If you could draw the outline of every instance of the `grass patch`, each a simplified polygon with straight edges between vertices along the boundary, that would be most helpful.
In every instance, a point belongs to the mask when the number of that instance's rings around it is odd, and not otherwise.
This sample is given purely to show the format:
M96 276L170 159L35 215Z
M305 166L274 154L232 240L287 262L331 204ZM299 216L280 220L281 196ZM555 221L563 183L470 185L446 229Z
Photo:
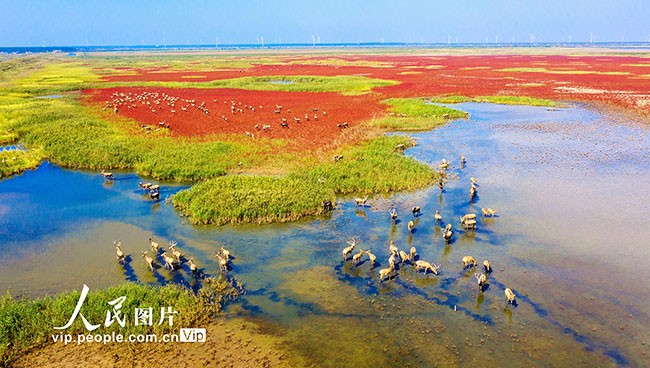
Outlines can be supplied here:
M14 83L16 89L36 96L68 91L74 91L82 89L89 85L100 81L100 76L94 73L90 67L79 62L60 62L56 63L50 63L22 78L17 79Z
M0 179L12 176L12 175L20 173L26 170L36 168L40 163L44 157L44 153L39 149L32 149L30 150L20 150L0 151Z
M247 77L215 81L203 83L199 83L194 87L213 88L235 88L253 90L276 91L303 92L336 92L348 95L362 94L370 91L375 88L399 84L395 81L378 79L361 76L269 76L265 77ZM270 83L279 81L283 83Z
M434 182L436 178L435 172L426 165L409 158L394 149L397 144L410 144L408 138L399 136L377 138L359 147L349 147L341 152L344 157L341 161L324 163L311 168L281 177L247 176L226 176L200 183L175 195L173 199L174 206L194 223L202 224L255 223L285 222L325 213L321 201L330 200L334 202L335 196L356 193L364 194L385 193L393 191L422 188Z
M312 65L335 66L346 66L361 67L384 68L390 68L394 67L394 64L389 62L372 61L366 60L349 60L337 58L324 58L320 59L295 60L290 62L287 64L294 65Z
M511 105L521 105L545 107L565 107L563 103L551 100L522 96L484 96L470 97L453 95L451 96L440 96L432 98L431 101L433 102L445 104L452 104L469 102L488 103Z
M382 101L388 105L389 117L377 118L369 122L370 125L378 128L401 131L415 131L430 130L445 123L449 119L466 117L466 113L458 110L429 103L427 99L421 98L395 98Z
M197 296L188 290L175 285L156 287L133 283L127 283L101 290L91 290L86 297L81 313L90 323L102 325L92 333L101 334L115 332L125 334L152 334L178 333L178 326L187 327L196 326L220 312L224 303L236 297L239 291L226 279L207 278ZM9 291L0 300L0 366L11 366L12 362L21 352L30 347L51 343L51 335L60 332L53 327L63 326L67 323L80 297L80 291L63 293L53 297L46 297L34 300L13 297ZM160 307L170 307L179 313L174 315L173 324L170 328L167 322L159 325L157 321L153 321L153 326L135 326L133 318L135 307L140 308L153 307L155 317L160 317ZM127 320L124 328L115 323L109 327L103 327L107 310L112 309L108 302L125 295L126 297L121 309ZM74 335L88 333L79 316L70 328L63 331Z

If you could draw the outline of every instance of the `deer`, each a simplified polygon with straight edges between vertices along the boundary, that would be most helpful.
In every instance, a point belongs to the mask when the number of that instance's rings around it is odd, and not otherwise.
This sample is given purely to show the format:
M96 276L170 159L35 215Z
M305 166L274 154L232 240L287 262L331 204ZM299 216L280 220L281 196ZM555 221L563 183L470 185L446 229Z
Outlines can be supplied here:
M421 214L421 210L420 206L415 206L411 209L412 214L416 217L420 215Z
M104 172L106 171L102 170L101 173L103 176L105 180L113 180L114 178L114 177L113 173L109 172Z
M471 265L471 267L474 267L478 264L472 256L465 256L461 259L465 269L468 265Z
M164 267L167 268L167 266L170 270L174 270L174 266L175 258L171 256L168 255L167 252L163 252L162 255L162 257L164 261Z
M228 263L228 259L224 257L221 253L217 252L215 255L217 259L220 269L223 272L227 272Z
M389 211L391 218L392 221L394 221L396 220L398 216L397 212L395 208L391 208L391 210Z
M487 260L488 259L484 260L482 264L483 264L484 269L486 273L490 273L492 272L492 268L489 261Z
M156 254L158 254L160 249L159 244L156 242L154 242L152 237L149 238L150 245L152 249L155 253Z
M349 254L353 251L356 244L356 242L354 239L350 239L347 243L349 244L349 246L343 249L342 254L344 262L345 261L347 261L347 258Z
M442 217L439 211L440 210L436 210L435 214L434 215L435 220L439 223L442 221Z
M358 265L360 262L364 253L364 250L360 249L358 253L353 256L353 262L356 264L354 265Z
M367 201L368 197L367 196L363 198L358 198L360 197L355 198L355 205L358 206L365 206L365 205Z
M413 262L417 256L417 251L415 247L414 246L410 248L409 257L409 261Z
M380 269L379 278L379 282L381 283L385 277L390 277L393 272L395 271L395 267L394 264L391 263L389 268Z
M145 262L148 265L149 269L153 272L154 271L153 264L153 258L152 258L147 255L147 251L143 251L142 254L142 256Z
M453 234L452 228L451 224L447 224L443 232L442 233L442 237L448 242L449 242Z
M180 265L181 262L181 252L176 249L175 247L177 246L177 242L172 240L168 243L170 244L169 249L171 252L173 256Z
M113 242L116 248L116 253L117 259L120 264L124 264L125 260L125 255L121 248L122 242L121 240L117 240Z
M413 221L409 221L407 225L408 231L411 232L413 231L415 225Z
M196 276L197 272L198 272L198 266L194 263L193 258L191 258L188 260L188 264L192 273Z
M398 255L399 253L399 249L394 245L394 241L391 240L389 246L389 251L391 254Z
M441 267L435 264L432 264L423 260L417 260L416 262L415 260L416 271L420 271L424 270L425 274L430 270L433 274L438 275L438 269Z
M477 281L479 288L482 288L486 283L487 285L487 276L483 273L475 273L474 275L477 280Z
M491 208L481 208L482 216L485 217L493 217L496 215L497 211Z
M505 288L504 292L506 297L507 303L515 305L514 304L516 303L515 298L516 296L513 291L509 288Z
M371 269L375 264L376 262L376 258L377 258L370 250L366 250L366 254L368 255L370 261L370 265Z

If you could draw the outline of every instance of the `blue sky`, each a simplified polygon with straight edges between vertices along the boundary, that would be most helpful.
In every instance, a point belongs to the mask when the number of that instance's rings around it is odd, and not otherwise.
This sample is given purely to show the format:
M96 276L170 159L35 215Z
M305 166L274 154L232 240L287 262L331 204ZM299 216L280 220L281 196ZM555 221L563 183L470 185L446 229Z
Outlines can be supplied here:
M646 0L572 0L506 1L501 0L391 1L382 0L366 1L335 0L307 1L294 0L266 1L116 0L107 1L81 0L1 0L0 5L0 46L32 46L198 44L215 44L218 36L219 43L256 43L263 37L265 43L310 43L313 35L323 43L342 42L378 42L382 41L411 42L490 42L529 42L533 36L536 42L570 41L587 43L593 35L595 41L648 41L650 34L650 2Z

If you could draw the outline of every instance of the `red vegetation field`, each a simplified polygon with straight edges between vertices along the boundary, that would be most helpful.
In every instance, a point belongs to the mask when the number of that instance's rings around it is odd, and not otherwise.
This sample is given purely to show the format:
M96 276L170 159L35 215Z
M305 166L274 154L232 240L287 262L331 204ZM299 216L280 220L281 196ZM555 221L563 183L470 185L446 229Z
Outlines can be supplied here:
M568 101L603 102L646 114L650 113L650 60L644 57L622 56L569 56L525 55L457 56L363 56L338 57L277 57L277 64L255 65L250 68L203 71L181 71L164 68L135 69L133 74L107 76L105 80L112 82L163 81L200 82L249 76L273 76L312 75L316 76L357 75L399 81L399 85L377 88L368 94L359 96L345 96L335 93L276 92L227 89L116 88L87 91L91 101L102 104L112 110L118 103L115 99L140 96L146 93L157 93L149 102L159 99L155 114L145 103L124 104L118 108L118 113L153 127L163 121L171 126L172 133L185 136L204 135L215 133L250 134L259 137L284 138L302 144L322 146L336 139L343 129L336 126L347 121L352 126L385 113L381 100L396 97L428 97L442 95L462 95L470 97L489 95L518 95ZM162 100L164 95L178 98L174 107ZM282 118L287 119L288 127L281 127ZM197 108L202 102L209 113ZM272 126L266 131L262 130L262 125ZM187 111L182 111L180 106L187 106ZM319 63L332 65L313 65Z
M330 145L342 132L356 123L370 119L376 115L383 114L384 106L372 95L344 96L337 93L278 92L262 91L252 91L237 89L185 89L130 87L122 88L100 89L86 92L90 100L104 105L105 110L112 111L140 122L145 129L170 128L173 135L188 136L201 136L220 133L245 135L251 138L280 138L289 140L303 147L315 146L322 147Z

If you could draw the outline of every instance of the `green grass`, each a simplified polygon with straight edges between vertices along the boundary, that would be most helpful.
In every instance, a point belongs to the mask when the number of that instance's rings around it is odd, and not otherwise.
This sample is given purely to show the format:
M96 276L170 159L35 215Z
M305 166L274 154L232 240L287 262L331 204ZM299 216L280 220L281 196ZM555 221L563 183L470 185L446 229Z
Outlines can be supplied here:
M388 62L373 61L363 60L348 60L339 58L331 57L325 58L311 59L297 60L291 61L287 64L306 65L313 65L336 66L342 66L346 67L350 66L359 67L386 68L390 68L396 66L392 63Z
M206 88L236 88L252 90L277 91L300 92L335 92L347 95L363 94L368 92L375 88L398 84L398 82L394 81L371 78L363 76L267 76L263 77L246 77L233 79L219 80L201 83L194 83L193 87ZM275 81L290 82L286 84L282 83L270 83Z
M119 68L151 70L154 69L160 69L165 72L184 71L212 71L222 69L247 69L257 65L262 65L283 64L279 58L264 56L234 56L224 55L170 54L163 52L154 52L150 54L132 55L125 56L123 55L115 55L93 54L82 58L92 64L102 75L118 75L125 72Z
M316 182L306 181L298 175L277 177L229 175L224 177L210 180L198 184L175 195L173 201L176 208L182 213L189 217L192 223L199 224L257 223L280 222L292 221L306 216L317 215L324 211L320 201L333 199L333 193Z
M421 188L431 184L436 180L436 174L431 168L405 156L394 149L397 144L410 144L409 139L402 136L379 137L358 147L349 147L340 152L345 158L340 161L321 164L281 177L247 176L225 176L200 183L175 195L173 201L176 208L194 223L200 224L257 223L284 222L324 213L321 201L330 200L334 201L336 195L343 195L353 193L363 195Z
M125 334L178 333L179 327L201 327L200 323L205 322L220 312L224 303L238 296L239 291L229 280L209 278L205 280L197 296L188 290L175 285L156 287L133 283L127 283L101 290L90 290L80 313L92 324L102 324L98 329L92 332L101 334L114 332ZM60 332L53 327L63 326L67 323L80 297L80 291L63 293L56 296L37 299L15 298L8 291L0 300L0 366L11 366L13 360L27 348L52 343L51 335ZM156 320L152 326L134 326L133 315L135 307L143 308L154 307L154 316L159 316L161 307L170 307L179 313L174 315L173 326L166 324L159 325ZM111 307L106 303L122 296L127 296L121 309L128 319L124 328L116 324L106 328L103 323L106 317L106 312ZM74 335L88 333L78 317L70 328L62 331Z
M36 168L40 163L44 157L42 150L38 149L31 149L26 151L20 150L4 151L0 151L0 179L12 176L12 175L20 173L26 170Z
M561 107L565 106L563 103L551 100L524 96L484 96L470 97L453 95L451 96L440 96L431 98L432 102L447 104L452 104L468 102L488 103L512 105L521 105L547 107Z
M26 76L18 79L13 82L15 89L24 92L29 93L35 96L52 94L70 91L75 91L86 88L92 84L100 81L100 76L92 72L90 67L79 62L67 61L69 62L55 62L47 64Z
M394 98L383 101L388 106L388 110L393 116L373 119L368 124L379 128L400 131L415 131L430 130L443 124L449 119L460 118L466 117L466 113L461 111L443 106L427 103L427 99L421 98ZM406 115L405 117L400 115Z

